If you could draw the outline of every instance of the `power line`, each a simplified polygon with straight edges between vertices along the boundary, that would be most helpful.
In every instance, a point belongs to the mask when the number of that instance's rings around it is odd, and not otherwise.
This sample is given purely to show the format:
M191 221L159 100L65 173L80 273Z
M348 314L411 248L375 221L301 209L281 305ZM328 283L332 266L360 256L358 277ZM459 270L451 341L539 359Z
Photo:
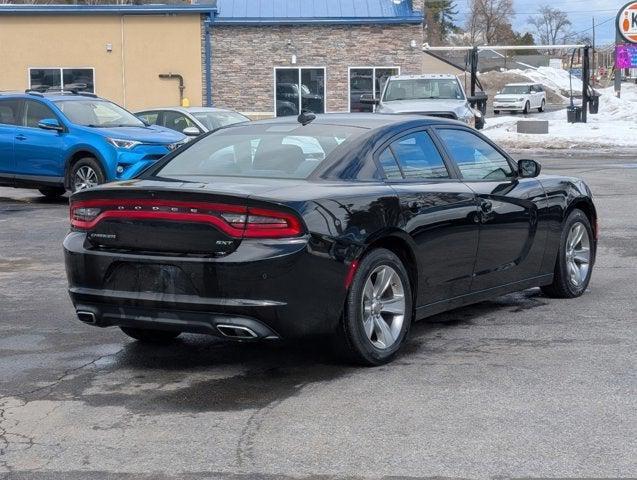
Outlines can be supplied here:
M571 33L564 36L564 39L572 37L584 33L607 23L616 18L614 16L607 19L602 22L595 24L595 26L594 27L590 27L586 29L576 32Z
M606 9L604 10L591 10L583 11L585 10L567 11L562 11L563 13L570 14L586 14L597 13L614 12L618 10L614 9ZM542 12L518 12L512 14L513 16L526 15L542 15ZM472 12L467 11L465 12L458 12L458 15L468 15Z

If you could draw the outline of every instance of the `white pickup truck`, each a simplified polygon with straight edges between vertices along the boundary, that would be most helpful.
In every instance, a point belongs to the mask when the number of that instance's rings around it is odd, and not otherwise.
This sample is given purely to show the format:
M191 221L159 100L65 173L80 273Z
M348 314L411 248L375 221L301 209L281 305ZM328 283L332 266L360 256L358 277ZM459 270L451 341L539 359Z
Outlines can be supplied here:
M420 114L450 118L459 120L478 129L484 125L484 119L479 110L471 107L470 101L457 77L449 74L424 74L420 75L399 75L389 77L384 86L380 98L373 98L371 94L361 96L361 103L372 103L376 105L375 112L386 114Z

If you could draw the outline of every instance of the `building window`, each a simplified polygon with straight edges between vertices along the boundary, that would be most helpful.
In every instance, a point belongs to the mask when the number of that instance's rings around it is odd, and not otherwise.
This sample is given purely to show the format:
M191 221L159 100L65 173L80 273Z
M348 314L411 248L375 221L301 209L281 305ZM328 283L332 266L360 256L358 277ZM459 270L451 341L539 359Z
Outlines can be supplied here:
M315 113L325 113L325 68L321 67L301 68L284 68L275 68L275 98L276 116L281 116L298 115L301 110L308 110Z
M65 91L74 90L95 93L94 84L94 68L29 68L29 88L40 92L67 90Z
M349 90L350 104L349 108L350 112L372 112L374 109L373 105L365 104L361 103L361 95L366 94L373 94L374 98L379 98L386 79L390 76L400 74L400 67L350 67L349 72Z

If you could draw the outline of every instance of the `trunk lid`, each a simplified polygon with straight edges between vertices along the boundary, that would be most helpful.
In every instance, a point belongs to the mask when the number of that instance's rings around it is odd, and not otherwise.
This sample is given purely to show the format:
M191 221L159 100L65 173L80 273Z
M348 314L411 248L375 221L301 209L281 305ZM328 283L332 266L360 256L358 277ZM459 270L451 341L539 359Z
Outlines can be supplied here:
M73 228L87 232L87 242L91 248L143 252L155 252L167 254L226 255L236 250L244 238L279 238L287 236L300 236L304 231L296 214L287 207L273 203L251 199L244 188L240 185L230 186L213 191L207 184L134 180L92 189L74 194L71 199L71 223Z

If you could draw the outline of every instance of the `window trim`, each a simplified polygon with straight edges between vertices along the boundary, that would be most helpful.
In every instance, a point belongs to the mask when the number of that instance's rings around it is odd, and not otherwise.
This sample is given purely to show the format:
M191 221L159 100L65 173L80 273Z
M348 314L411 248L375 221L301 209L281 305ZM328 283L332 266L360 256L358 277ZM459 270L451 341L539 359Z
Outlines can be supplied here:
M27 126L26 116L28 112L27 106L28 102L32 102L40 104L44 106L50 110L53 116L48 118L55 118L60 124L64 130L61 132L68 132L65 124L60 118L58 114L52 106L46 103L34 98L24 98L21 109L20 116L21 124L17 126L21 128L28 128L34 130L44 130L37 127ZM55 133L61 133L59 132L52 132Z
M467 127L456 125L436 125L432 127L432 132L437 138L444 153L445 158L452 164L457 176L459 180L465 183L480 182L478 183L497 182L513 182L518 180L518 171L516 162L501 148L485 136L476 130ZM461 130L474 135L484 141L492 147L505 158L512 170L513 175L505 180L483 179L465 179L457 163L453 158L447 148L443 140L438 133L439 130Z
M352 114L351 107L351 70L356 69L371 69L374 82L376 82L376 69L394 69L398 71L397 75L401 74L401 66L349 66L348 69L347 83L348 87L348 112ZM376 84L373 87L373 95L376 99ZM374 104L372 112L375 112L376 108ZM382 98L383 91L379 92Z
M326 66L304 66L273 66L273 118L279 118L277 115L277 84L276 71L280 69L285 70L298 70L298 85L301 85L301 69L312 69L323 70L324 86L323 98L324 108L324 113L330 113L327 108L328 102L328 97L327 93L328 91L327 70ZM298 111L301 111L302 98L299 95Z
M440 140L435 133L432 126L420 126L401 131L392 136L381 144L373 153L373 159L380 174L381 181L387 184L412 184L446 182L461 182L460 178L456 169L455 162L451 163L446 151L441 148ZM422 132L429 135L439 153L448 172L449 178L413 178L391 179L387 178L380 162L380 154L394 142L404 137L416 132ZM402 174L402 168L392 149L392 154Z
M96 76L95 71L95 67L82 66L71 66L73 67L66 66L62 67L50 66L39 66L35 67L28 67L27 72L27 83L30 89L32 88L31 81L31 70L59 70L60 74L60 91L63 91L64 80L63 78L64 70L71 70L75 69L92 70L93 82L93 91L88 93L96 94L97 88Z

